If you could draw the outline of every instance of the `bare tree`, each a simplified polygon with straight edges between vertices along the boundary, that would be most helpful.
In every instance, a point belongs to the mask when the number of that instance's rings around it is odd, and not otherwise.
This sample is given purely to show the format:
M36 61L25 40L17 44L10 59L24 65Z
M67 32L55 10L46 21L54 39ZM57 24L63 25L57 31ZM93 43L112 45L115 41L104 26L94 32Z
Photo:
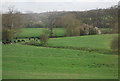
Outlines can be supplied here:
M22 25L23 24L22 19L22 14L20 12L16 11L14 7L9 7L8 10L8 12L4 14L2 14L2 25L3 31L2 32L3 36L2 34L2 40L5 41L11 41L15 35L17 31Z
M50 29L49 30L50 37L53 37L54 33L53 34L53 30L56 26L56 21L58 14L59 13L53 12L48 12L45 16L43 20L43 22L46 28Z
M66 32L66 36L79 36L80 34L80 26L81 22L75 17L76 16L70 13L68 13L59 17L56 23L60 25L58 26L64 27L66 30L65 34Z
M5 14L3 14L2 19L3 23L2 21L2 26L5 28L7 28L11 30L14 29L21 27L22 23L22 14L18 11L14 9L16 8L12 7L9 7L8 10L9 11Z

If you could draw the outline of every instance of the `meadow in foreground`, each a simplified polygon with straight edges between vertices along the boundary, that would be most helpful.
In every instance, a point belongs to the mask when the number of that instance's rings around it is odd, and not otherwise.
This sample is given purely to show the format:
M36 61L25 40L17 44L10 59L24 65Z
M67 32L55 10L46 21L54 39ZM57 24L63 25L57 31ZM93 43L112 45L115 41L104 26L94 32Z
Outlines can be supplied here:
M89 52L90 51L74 50L70 49L54 48L44 47L36 46L32 46L17 44L14 44L10 45L3 45L3 77L4 79L8 78L25 79L35 79L39 78L58 79L63 79L67 78L72 79L101 79L113 79L118 78L118 73L117 75L118 69L118 57L116 54L112 55L99 53L95 51ZM99 49L101 47L101 49L108 48L106 49L111 49L109 48L108 47L108 41L110 41L112 35L98 35L100 36L95 35L92 36L76 37L60 38L50 39L48 43L48 45L61 45L69 46L69 45L82 47L86 46L87 48L86 44L87 42L89 43L91 47ZM107 44L104 45L103 41L107 43ZM77 42L72 43L73 40ZM97 46L97 44L99 45L101 44L102 46ZM99 38L99 42L98 40ZM90 42L91 40L91 44Z

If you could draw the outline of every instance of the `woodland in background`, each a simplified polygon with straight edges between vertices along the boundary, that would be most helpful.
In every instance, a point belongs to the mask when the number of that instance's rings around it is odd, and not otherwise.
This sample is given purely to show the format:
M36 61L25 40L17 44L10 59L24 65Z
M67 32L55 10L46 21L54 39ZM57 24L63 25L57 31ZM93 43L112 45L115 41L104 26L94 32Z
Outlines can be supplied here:
M6 27L10 29L13 26L10 26L14 24L13 30L15 28L19 28L18 26L30 28L50 28L52 30L51 28L60 28L66 26L60 23L65 22L63 23L67 22L67 18L66 20L65 15L66 17L68 16L69 18L72 17L69 21L72 20L74 21L75 20L80 25L86 24L94 27L103 28L117 29L118 23L118 9L116 4L115 6L105 9L98 9L86 11L62 11L58 12L58 11L53 12L37 13L28 13L24 14L16 11L16 12L13 10L9 8L9 13L3 14L2 15L2 19L3 23L2 25L4 29ZM60 17L64 17L65 19L63 20L62 21ZM114 32L116 32L115 29ZM11 16L13 15L14 17ZM75 23L76 23L76 22L72 22ZM70 24L72 23L67 23ZM12 14L13 13L15 14Z
M24 27L35 28L43 28L47 26L45 26L46 22L44 21L48 20L51 21L49 20L54 20L52 21L53 25L52 27L55 27L60 28L62 27L56 24L55 23L55 19L56 21L58 17L64 16L69 14L73 14L76 18L78 21L79 19L79 23L82 23L94 26L94 27L103 28L117 28L118 20L118 10L117 5L106 9L98 9L86 11L65 11L59 12L57 11L53 12L37 13L33 13L23 14L24 18L24 19L26 22L24 26Z

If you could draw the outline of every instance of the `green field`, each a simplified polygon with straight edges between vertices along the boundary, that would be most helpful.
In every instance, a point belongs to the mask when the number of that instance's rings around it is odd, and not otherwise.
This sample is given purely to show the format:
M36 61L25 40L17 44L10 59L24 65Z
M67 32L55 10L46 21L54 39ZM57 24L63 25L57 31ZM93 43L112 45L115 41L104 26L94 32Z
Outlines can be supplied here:
M42 34L45 30L46 32L46 28L24 28L20 30L18 34L17 32L17 37L23 37L21 38L28 37L39 37L41 33ZM64 36L64 29L60 28L54 28L53 32L55 36Z
M105 54L94 51L90 52L86 50L87 51L68 49L47 47L33 46L24 45L18 44L13 44L9 45L3 45L3 78L6 79L14 78L15 79L45 79L43 78L50 79L95 79L117 79L118 77L118 55L114 54ZM112 34L110 35L95 35L85 36L69 37L55 38L51 38L48 43L48 46L70 46L74 47L83 48L106 50L111 50L110 47L110 42L112 39L112 37L116 36L116 34Z
M111 44L112 39L113 41L113 37L117 36L117 34L104 34L102 35L92 35L84 36L70 37L55 38L50 39L48 43L48 46L57 46L70 47L68 46L72 47L83 48L91 49L106 50L111 50L110 46Z
M26 46L20 45L16 44L18 45L3 45L3 78L27 78L35 78L74 78L78 79L79 78L105 78L117 78L117 61L117 55L107 55L94 52L80 51L66 49L50 48L46 48L31 46Z

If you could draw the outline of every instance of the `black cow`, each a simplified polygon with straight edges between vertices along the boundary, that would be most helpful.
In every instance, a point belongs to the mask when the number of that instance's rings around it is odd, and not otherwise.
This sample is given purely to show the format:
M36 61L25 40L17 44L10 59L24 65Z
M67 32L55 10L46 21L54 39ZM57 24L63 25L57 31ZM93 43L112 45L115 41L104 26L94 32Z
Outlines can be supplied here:
M16 43L15 39L13 42Z
M17 42L21 42L21 40L17 40Z
M25 40L20 40L23 42L25 42Z

